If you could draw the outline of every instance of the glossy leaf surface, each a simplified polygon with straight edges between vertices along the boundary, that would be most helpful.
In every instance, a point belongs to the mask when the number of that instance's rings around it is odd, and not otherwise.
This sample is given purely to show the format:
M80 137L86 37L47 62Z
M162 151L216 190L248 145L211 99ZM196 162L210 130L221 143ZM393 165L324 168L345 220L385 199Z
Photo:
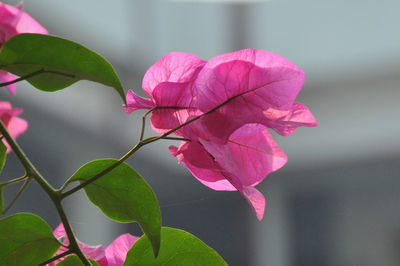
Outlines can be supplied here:
M132 168L126 164L122 163L106 174L92 183L86 186L84 189L90 201L100 208L106 216L116 221L125 223L128 222L138 222L144 232L151 240L156 255L158 251L160 242L161 219L161 215L157 199L151 188L139 174ZM118 160L112 159L103 159L90 162L80 168L73 176L70 180L83 182L91 178L105 169L118 162Z
M216 266L221 265L227 265L227 263L218 255L216 251L209 247L202 241L191 234L182 230L167 227L163 227L161 231L161 245L159 254L157 258L153 256L149 239L145 236L141 237L134 245L128 253L124 266L138 266L153 265L173 266L196 265L201 266L212 265Z
M38 216L28 213L19 213L0 220L0 265L14 266L27 265L36 265L51 258L60 246L59 242L57 240L53 235L52 231L48 224Z
M16 35L5 43L0 54L0 68L19 76L24 76L33 73L42 69L53 73L42 73L26 80L38 89L46 91L56 91L67 87L80 80L88 80L100 83L113 88L117 91L125 102L124 93L119 79L110 63L100 55L77 43L54 36L27 33Z

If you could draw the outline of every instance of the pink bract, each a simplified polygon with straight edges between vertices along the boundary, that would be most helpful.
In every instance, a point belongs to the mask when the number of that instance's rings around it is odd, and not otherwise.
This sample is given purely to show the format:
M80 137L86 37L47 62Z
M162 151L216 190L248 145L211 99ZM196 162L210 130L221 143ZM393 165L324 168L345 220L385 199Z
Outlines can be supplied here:
M83 243L78 240L78 244L85 256L96 261L101 266L122 266L126 258L127 253L133 244L140 238L127 233L120 236L113 241L106 249L100 245L93 246L87 245ZM63 244L68 246L69 242L65 230L61 223L53 232L54 236L58 239L64 239ZM46 265L54 266L65 258L61 258ZM56 255L63 253L67 250L65 247L61 246L59 250L56 253Z
M11 136L15 139L21 134L27 130L28 124L26 121L18 117L22 112L22 109L18 108L13 109L11 104L8 102L0 102L0 118L1 120L8 130ZM11 150L11 148L5 139L3 139L3 143L6 145L8 154Z
M22 33L29 33L48 34L47 30L44 28L35 20L28 14L22 11L23 5L21 4L16 7L10 5L4 4L0 2L0 47L8 40L15 35ZM6 82L10 81L14 79L13 75L7 73L6 71L0 70L0 82ZM15 94L15 83L7 86L8 90L13 94Z
M108 264L106 265L111 266L118 266L123 265L124 262L126 258L128 252L133 245L139 238L140 237L133 236L128 233L127 233L120 236L113 241L113 243L108 246L105 251L106 254L105 254Z
M304 72L291 62L276 54L262 50L246 49L236 52L220 55L206 62L191 54L181 53L169 53L148 70L143 81L143 89L150 98L141 98L129 90L125 110L128 113L138 109L152 109L151 124L155 131L162 134L199 116L201 118L175 131L174 134L190 140L182 142L179 147L170 146L170 153L184 164L201 183L215 190L239 190L253 207L258 218L262 219L265 207L265 200L262 194L253 187L260 182L270 173L279 169L287 162L287 157L274 141L268 131L268 127L284 137L290 135L300 126L313 127L318 126L315 118L306 106L300 103L294 102L305 80Z

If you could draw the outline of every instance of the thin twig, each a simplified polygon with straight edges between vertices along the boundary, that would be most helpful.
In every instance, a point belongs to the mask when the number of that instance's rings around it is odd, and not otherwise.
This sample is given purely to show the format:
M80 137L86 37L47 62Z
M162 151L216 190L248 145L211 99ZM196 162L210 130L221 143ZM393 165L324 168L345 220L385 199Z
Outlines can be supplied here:
M68 255L74 253L70 250L68 250L64 252L55 256L52 258L40 264L39 265L39 266L43 266L48 264L56 260Z
M10 180L4 183L0 183L0 185L4 186L8 185L22 181L27 178L27 177L26 173L24 176Z
M21 77L11 81L3 83L0 83L0 87L8 86L9 85L31 78L40 74L46 73L50 73L64 76L72 78L75 78L75 75L70 74L57 71L49 70L43 68L39 70Z
M167 136L160 139L172 140L185 141L191 141L191 139L178 137L171 137ZM158 137L157 135L156 137Z
M7 86L20 81L30 78L43 73L45 72L44 68L43 68L39 70L34 72L21 77L11 81L3 83L0 83L0 87L2 87Z
M144 136L145 130L145 126L146 118L149 114L155 110L155 107L149 110L143 115L142 120L142 127L141 131L140 140L138 141L142 141Z
M91 264L85 256L79 246L73 232L65 212L61 203L62 198L59 192L52 187L41 175L28 158L23 151L9 133L7 129L4 125L2 121L0 121L0 131L5 138L9 144L22 165L25 169L29 177L25 183L30 179L34 179L38 183L51 199L57 210L65 229L68 238L70 242L69 249L79 257L82 262L85 266L91 266Z
M77 186L61 194L62 199L72 194L90 184L101 177L105 175L117 167L121 164L138 150L143 146L151 143L160 139L169 138L168 136L177 130L188 124L193 122L199 119L204 116L209 114L215 111L224 105L242 95L238 95L229 99L208 111L208 112L202 114L189 120L175 128L170 130L163 134L159 136L154 137L150 137L138 142L132 149L112 165L102 171L91 178L83 182ZM71 182L71 177L65 182L67 183ZM59 188L58 192L63 192ZM65 188L64 184L61 188Z
M6 213L15 203L22 194L29 184L32 179L33 178L28 177L25 181L23 185L22 185L20 189L14 198L10 203L3 211L1 214L2 215L6 214Z

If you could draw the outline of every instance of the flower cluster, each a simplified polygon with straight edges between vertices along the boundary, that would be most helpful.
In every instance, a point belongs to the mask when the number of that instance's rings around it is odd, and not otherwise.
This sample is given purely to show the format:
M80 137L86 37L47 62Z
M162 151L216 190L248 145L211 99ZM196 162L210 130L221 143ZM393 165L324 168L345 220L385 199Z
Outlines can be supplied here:
M127 253L133 245L140 237L133 236L128 233L121 235L117 238L106 248L100 245L94 246L87 245L79 241L78 240L78 244L85 256L96 261L101 266L121 266L125 260ZM69 243L64 227L61 223L53 232L54 236L58 239L61 239L63 244L67 246ZM55 254L58 255L68 250L62 246ZM64 259L64 258L53 261L46 265L53 266Z
M16 7L10 5L4 4L0 2L0 49L5 42L15 35L22 33L34 33L47 34L47 30L44 28L28 14L22 11L22 4ZM17 117L23 111L20 109L12 109L11 104L7 102L0 102L0 119L8 129L12 137L15 138L27 129L27 122L22 119ZM3 70L0 70L0 82L8 82L14 80L14 76ZM6 86L10 93L15 94L15 84L11 84ZM7 152L12 151L5 139L3 141L7 147Z
M287 161L287 157L270 135L268 128L275 130L279 134L285 136L291 135L298 126L316 127L317 123L307 106L294 102L305 80L304 72L289 61L274 53L258 50L247 49L217 56L207 62L194 55L186 53L169 53L161 59L146 72L143 81L143 90L150 98L143 98L130 91L127 95L127 105L124 109L128 114L138 109L152 109L151 126L157 132L162 134L179 127L172 133L185 139L178 147L170 146L170 153L183 163L200 182L215 190L238 190L249 201L260 221L264 215L265 198L254 186L261 182L268 174L281 168Z

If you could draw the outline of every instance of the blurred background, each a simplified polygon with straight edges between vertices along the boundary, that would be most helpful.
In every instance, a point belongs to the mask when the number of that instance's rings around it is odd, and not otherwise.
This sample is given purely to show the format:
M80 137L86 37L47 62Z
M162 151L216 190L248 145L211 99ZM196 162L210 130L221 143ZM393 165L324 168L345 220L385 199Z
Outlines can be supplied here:
M400 1L309 1L282 0L260 1L169 1L165 0L63 1L37 0L24 2L24 9L53 34L81 43L103 55L114 65L126 90L131 89L142 95L141 80L146 70L166 53L173 51L191 52L207 60L219 54L247 48L268 50L279 54L293 62L306 72L306 83L297 100L308 106L320 124L318 128L300 128L291 136L274 138L289 157L287 165L264 180L257 188L267 197L266 215L259 223L251 208L238 192L216 192L202 185L169 154L167 147L176 143L169 141L159 142L145 147L127 161L151 184L159 199L164 225L187 230L218 251L230 265L307 266L343 265L378 266L400 266L400 122ZM11 101L13 106L25 109L22 117L29 121L29 130L17 140L36 166L54 186L59 186L84 163L99 158L117 158L126 153L138 139L141 112L127 115L123 112L119 96L113 90L94 83L80 82L62 91L51 93L37 91L25 82L17 83L17 94L13 98L4 88L0 93L1 99ZM121 233L142 234L137 224L119 224L107 220L97 208L91 205L81 192L65 201L71 222L81 241L91 244L108 244ZM33 182L27 192L9 212L29 211L40 214L54 229L60 221L47 197ZM10 155L1 179L18 177L24 173L14 155ZM19 187L6 189L6 204L13 198ZM4 1L16 5L20 1ZM147 136L155 134L148 130Z

